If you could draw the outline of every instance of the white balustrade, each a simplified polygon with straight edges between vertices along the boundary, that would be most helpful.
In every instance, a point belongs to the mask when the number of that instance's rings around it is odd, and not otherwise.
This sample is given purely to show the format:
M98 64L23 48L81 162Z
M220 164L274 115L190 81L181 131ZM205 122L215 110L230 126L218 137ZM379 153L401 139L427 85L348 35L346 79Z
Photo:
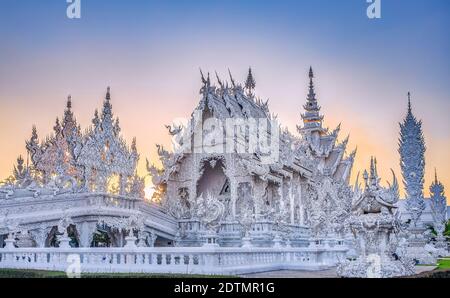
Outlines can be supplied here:
M346 246L337 246L321 250L305 247L288 247L276 248L254 247L249 248L235 247L133 247L111 248L6 248L0 249L0 268L32 269L53 270L65 271L70 265L67 260L69 255L79 255L81 272L136 272L159 273L185 273L208 274L229 274L246 273L269 270L286 269L297 269L314 270L334 266L339 259L343 259L347 250Z

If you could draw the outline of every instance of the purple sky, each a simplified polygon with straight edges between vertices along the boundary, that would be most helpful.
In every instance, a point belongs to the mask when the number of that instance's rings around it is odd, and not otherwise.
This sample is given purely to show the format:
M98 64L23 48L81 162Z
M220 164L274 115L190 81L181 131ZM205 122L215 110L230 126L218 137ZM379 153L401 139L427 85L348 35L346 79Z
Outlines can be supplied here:
M316 75L316 90L327 127L333 128L342 121L341 140L350 132L349 150L359 146L354 173L368 166L371 154L377 157L383 180L390 179L389 167L400 175L398 149L398 124L406 112L407 92L412 91L413 112L422 120L427 145L426 162L426 195L436 166L440 180L450 188L449 127L450 95L450 1L382 1L382 18L374 21L366 17L366 0L332 1L173 1L114 1L108 0L82 1L82 19L71 20L66 17L66 1L1 0L0 7L0 146L0 177L7 178L18 154L25 154L24 141L29 138L32 124L36 124L41 137L51 132L55 118L62 115L67 95L72 94L75 115L84 128L89 124L95 108L101 107L106 87L111 86L114 112L120 119L124 136L128 140L136 136L142 162L147 157L156 161L155 143L169 144L170 140L164 127L175 118L188 117L199 100L200 77L198 69L218 73L225 79L229 67L237 79L244 80L248 67L252 66L257 83L256 92L262 99L270 98L270 108L292 132L300 122L300 115L307 91L307 70L312 64ZM139 173L144 174L143 162Z

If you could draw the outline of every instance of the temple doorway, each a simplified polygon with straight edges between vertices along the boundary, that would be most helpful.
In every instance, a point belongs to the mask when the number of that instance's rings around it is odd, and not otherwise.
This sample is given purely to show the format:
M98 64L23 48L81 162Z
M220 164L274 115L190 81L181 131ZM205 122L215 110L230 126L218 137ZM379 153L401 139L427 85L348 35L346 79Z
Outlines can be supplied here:
M224 201L226 197L229 197L230 191L229 181L224 172L224 165L222 161L214 159L212 160L206 161L203 163L202 172L201 178L197 181L197 197L202 196L212 195L218 197L222 201Z

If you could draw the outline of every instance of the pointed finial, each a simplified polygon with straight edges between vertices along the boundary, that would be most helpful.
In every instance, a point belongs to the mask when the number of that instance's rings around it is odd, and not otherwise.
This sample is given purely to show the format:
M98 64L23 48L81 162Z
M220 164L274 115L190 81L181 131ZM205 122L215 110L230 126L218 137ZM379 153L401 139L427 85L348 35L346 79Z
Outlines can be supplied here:
M220 86L223 88L223 84L218 75L217 71L215 71L216 78Z
M363 174L363 178L365 183L365 188L368 188L368 182L369 176L367 170L364 170Z
M205 78L201 69L202 68L199 68L201 76L202 83L204 84L208 83L207 82Z
M436 167L435 169L435 183L437 184L438 183L437 172Z
M375 156L374 161L374 166L375 176L378 177L377 168L377 160Z
M347 144L348 144L350 136L350 135L349 133L342 143L345 147Z
M250 94L252 90L255 89L256 85L256 82L254 78L253 77L251 67L249 67L248 74L245 84L245 88L249 90Z
M134 152L137 152L137 144L136 137L133 137L131 146L131 150Z
M231 73L230 69L228 69L229 76L232 84L233 86L234 88L235 86L235 82Z
M354 161L354 159L357 153L357 147L355 147L355 149L350 153L349 157L351 161Z
M370 166L370 177L372 180L375 176L375 164L373 156L371 157Z
M311 66L310 65L309 74L309 80L310 78L309 85L309 90L308 95L307 97L308 101L316 101L314 89L314 85L313 80L314 76L313 71Z
M71 95L68 95L67 100L66 106L68 110L70 110L72 106L72 102L71 99L72 99Z
M355 193L359 188L359 181L360 171L358 171L355 182L354 187L353 191L354 189Z
M407 97L408 95L408 112L411 112L411 94L408 90Z
M110 100L111 96L110 98L110 88L108 85L107 90L106 97L105 98L106 100Z

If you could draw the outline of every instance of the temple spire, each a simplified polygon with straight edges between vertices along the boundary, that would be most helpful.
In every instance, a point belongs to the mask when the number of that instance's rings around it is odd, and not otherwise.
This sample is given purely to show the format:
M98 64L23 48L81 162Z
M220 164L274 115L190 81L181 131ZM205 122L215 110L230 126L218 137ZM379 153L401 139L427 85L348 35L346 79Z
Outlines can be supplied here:
M111 98L110 93L110 88L108 85L107 90L107 92L105 98L108 102Z
M66 105L66 107L62 121L62 131L65 137L70 137L74 131L77 125L76 120L74 117L72 110L72 99L71 95L68 95Z
M439 248L446 248L447 246L444 235L447 219L446 220L447 208L447 199L445 195L444 186L438 179L436 169L435 167L435 181L431 185L429 189L430 193L430 207L433 220L433 226L436 233L436 240L435 247Z
M313 81L314 75L312 67L310 67L308 77L309 75L309 90L307 96L307 102L303 106L305 113L301 115L304 125L301 131L305 132L307 131L312 132L316 131L320 133L320 134L324 134L326 130L322 126L323 117L320 113L320 106L318 105L314 88L314 83Z
M72 100L71 95L68 95L67 100L66 106L67 110L71 110L72 106Z
M411 96L410 92L407 93L408 99L408 113L411 113L412 112L411 105Z
M108 85L107 90L104 103L103 106L103 115L108 114L112 116L112 107L110 101L111 99L110 88Z
M309 72L310 86L309 84L311 90L312 88L313 90L313 80L314 76L312 68L312 66L310 66Z
M250 66L249 68L247 78L245 84L245 88L249 91L247 92L251 95L256 86L256 82L253 76L252 71Z
M408 91L408 111L406 116L400 126L399 150L400 156L400 162L407 202L406 207L411 216L413 224L416 225L425 207L423 195L423 189L425 165L425 157L424 157L426 149L422 128L422 122L413 115L411 109L411 95Z
M371 158L370 167L370 178L373 179L376 177L376 158L375 160L372 156Z
M108 131L113 132L114 128L112 106L110 100L111 100L110 87L108 86L103 106L101 118L101 123L102 129Z
M309 80L310 78L309 85L309 89L308 98L307 96L308 101L317 101L315 97L314 85L313 80L314 76L313 71L311 66L310 65L309 74ZM320 110L320 107L317 107L317 104L314 108L317 110Z

